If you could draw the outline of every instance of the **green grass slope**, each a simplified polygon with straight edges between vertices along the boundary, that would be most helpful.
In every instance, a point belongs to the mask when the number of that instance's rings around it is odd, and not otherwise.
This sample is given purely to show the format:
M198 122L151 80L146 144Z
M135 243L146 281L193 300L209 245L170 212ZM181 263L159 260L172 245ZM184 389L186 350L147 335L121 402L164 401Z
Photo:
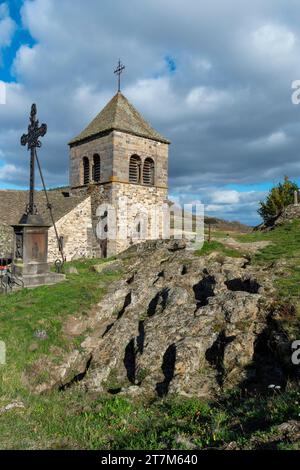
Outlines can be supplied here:
M7 344L7 364L0 366L0 449L153 449L223 448L234 441L236 448L263 448L270 444L279 449L299 448L300 444L280 437L276 426L287 420L299 420L300 406L300 394L292 383L286 391L272 389L264 396L241 396L238 391L225 396L217 402L209 403L202 400L171 397L150 402L118 396L102 396L85 393L75 387L38 396L30 393L22 383L22 372L42 354L51 354L54 346L68 352L81 339L67 340L62 333L62 322L67 315L87 312L93 304L100 301L111 281L119 277L121 273L99 274L91 270L92 264L100 264L98 259L71 263L78 269L78 274L68 274L66 282L53 286L21 291L7 296L0 295L0 340ZM269 240L273 243L253 256L252 262L268 267L280 262L286 267L288 275L274 279L279 299L293 298L295 302L299 301L300 265L300 224L295 222L266 233L256 232L234 236L241 242ZM206 243L197 256L216 252L223 256L240 256L239 251L226 248L221 242ZM4 411L5 406L16 401L23 403L24 407ZM47 338L41 341L34 337L37 330L46 330ZM37 347L32 348L32 343L37 343Z

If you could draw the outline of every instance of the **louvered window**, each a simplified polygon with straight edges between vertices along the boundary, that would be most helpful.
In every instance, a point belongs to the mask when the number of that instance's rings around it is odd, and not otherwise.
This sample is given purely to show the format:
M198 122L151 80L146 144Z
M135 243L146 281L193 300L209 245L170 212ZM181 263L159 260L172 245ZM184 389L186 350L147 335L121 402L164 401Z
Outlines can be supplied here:
M94 182L100 182L101 169L101 165L100 156L97 154L95 154L93 158L93 178Z
M85 185L89 184L90 180L90 174L89 159L86 157L84 157L83 160L83 184Z
M143 170L143 183L146 185L154 185L154 163L152 159L150 158L146 158L144 163Z
M134 155L130 157L129 172L129 182L134 183L140 183L141 177L141 160L139 156L138 155Z

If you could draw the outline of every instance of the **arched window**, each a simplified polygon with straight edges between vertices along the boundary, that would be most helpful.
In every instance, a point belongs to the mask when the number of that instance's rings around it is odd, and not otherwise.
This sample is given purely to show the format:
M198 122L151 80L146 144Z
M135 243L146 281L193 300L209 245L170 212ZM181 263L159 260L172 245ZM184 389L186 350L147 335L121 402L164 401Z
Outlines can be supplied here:
M100 182L101 168L100 156L97 154L96 153L93 157L93 178L94 182Z
M85 185L89 184L90 180L90 174L89 159L87 157L83 157L83 184Z
M144 162L143 171L143 183L147 185L154 185L154 161L150 158L146 158Z
M139 156L137 155L133 155L130 157L129 170L129 182L134 183L140 183L141 181L141 160Z

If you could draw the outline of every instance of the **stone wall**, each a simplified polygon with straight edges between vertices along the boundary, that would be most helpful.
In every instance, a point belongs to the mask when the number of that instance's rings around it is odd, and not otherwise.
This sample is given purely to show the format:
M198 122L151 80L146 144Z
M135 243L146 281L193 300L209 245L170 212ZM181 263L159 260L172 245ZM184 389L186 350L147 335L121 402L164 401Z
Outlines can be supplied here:
M155 166L155 186L167 188L168 184L168 144L163 143L117 131L113 131L109 134L72 147L70 148L70 185L74 194L80 193L88 187L88 185L83 185L83 157L89 158L90 164L90 180L92 184L92 177L93 155L98 154L101 160L101 169L100 184L111 182L129 182L129 161L131 156L135 154L139 155L143 163L148 156L153 159Z
M165 202L167 205L167 190L155 187L147 187L142 185L118 183L112 183L109 185L102 186L99 191L95 191L92 195L92 209L93 231L96 234L96 228L98 223L107 224L109 219L102 218L106 210L105 204L108 203L115 208L116 214L116 239L108 239L107 248L107 256L111 256L124 250L133 244L145 241L152 238L154 239L161 238L162 234L162 220L156 221L156 215L154 211L155 206L162 206ZM122 225L127 224L127 232L125 240L120 233ZM101 256L100 240L96 240L96 246L100 251ZM100 213L98 208L103 204L103 208ZM140 232L136 229L140 224ZM128 203L124 206L125 198Z
M120 132L114 131L113 134L113 177L114 181L129 182L129 160L132 155L136 154L141 158L142 164L147 157L151 157L153 159L155 166L155 186L167 188L168 184L168 144L163 143L148 139Z
M118 131L112 131L109 135L105 135L71 147L70 154L70 182L73 194L80 194L85 193L91 197L91 222L89 251L91 256L98 257L111 256L124 250L134 243L147 240L153 237L155 222L153 212L154 206L158 205L162 206L167 201L168 171L168 144ZM129 183L129 165L130 157L135 154L140 156L142 163L149 157L153 159L155 166L153 186ZM100 222L103 228L107 223L104 207L101 214L97 209L104 204L110 204L116 209L117 219L117 233L114 239L106 240L104 235L102 240L96 232ZM101 161L101 173L100 182L83 185L83 158L88 157L90 161L90 175L92 175L93 154L99 154ZM127 216L128 230L128 235L125 240L120 238L120 229L125 217L121 203L123 197L127 198L128 212ZM158 229L156 238L161 237L162 228L161 224ZM145 220L144 211L148 212L149 220ZM140 233L136 232L137 226L141 229Z
M83 157L88 157L90 164L90 177L92 182L93 155L97 154L100 156L101 162L101 174L100 183L109 181L113 171L112 167L113 163L113 145L112 134L100 137L91 141L74 146L70 150L70 188L77 188L83 185Z
M60 219L56 224L59 236L63 236L64 253L68 261L85 257L90 257L93 255L92 250L92 229L91 206L91 198L88 197L71 211ZM54 227L49 228L49 237L48 260L49 262L53 262L60 257L55 234Z
M6 257L11 255L13 251L13 232L12 228L5 224L0 224L0 258L2 257Z

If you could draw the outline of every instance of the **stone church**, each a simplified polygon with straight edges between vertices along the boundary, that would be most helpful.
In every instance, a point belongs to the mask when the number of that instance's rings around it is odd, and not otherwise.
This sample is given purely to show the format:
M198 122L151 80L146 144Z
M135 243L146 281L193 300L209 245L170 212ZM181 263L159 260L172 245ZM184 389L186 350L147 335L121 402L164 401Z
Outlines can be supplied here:
M122 93L118 92L88 126L69 143L70 151L70 165L69 169L70 187L49 191L49 198L52 205L55 221L67 261L84 257L107 257L119 253L134 243L151 238L161 238L163 229L161 218L154 209L158 206L162 207L167 204L168 180L168 159L169 141L152 128ZM28 195L27 191L0 190L0 258L11 254L12 232L9 225L17 223L24 211ZM49 262L59 258L58 248L54 230L52 226L49 230ZM46 222L50 222L44 194L38 190L36 194L37 207ZM108 227L110 220L114 220L115 237L110 238ZM110 219L110 206L115 209L114 219ZM121 235L121 229L126 225L126 236ZM123 201L127 201L126 209Z

